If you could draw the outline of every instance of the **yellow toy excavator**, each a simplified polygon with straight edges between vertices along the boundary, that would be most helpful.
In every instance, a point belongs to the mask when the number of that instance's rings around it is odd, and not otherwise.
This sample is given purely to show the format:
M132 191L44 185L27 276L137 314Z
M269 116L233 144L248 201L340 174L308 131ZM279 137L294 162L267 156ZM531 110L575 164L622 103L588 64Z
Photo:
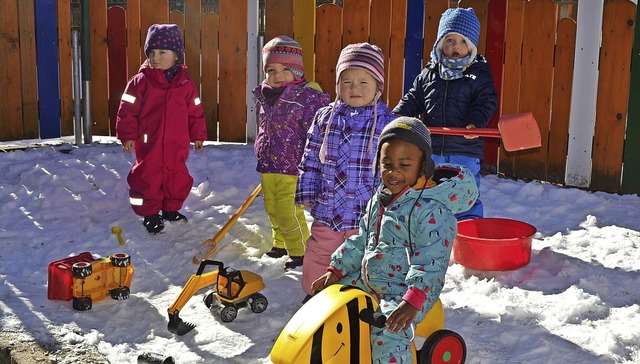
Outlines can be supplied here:
M190 277L179 296L168 310L169 319L168 330L176 335L184 335L193 329L196 325L183 321L179 316L179 312L193 295L203 288L212 286L211 290L205 295L204 302L213 314L218 315L223 322L231 322L236 318L238 309L244 307L249 306L253 312L260 313L267 309L268 302L265 296L259 293L265 286L261 276L255 273L245 270L236 270L226 266L220 261L205 260L200 263L197 272ZM218 266L217 270L204 273L205 268L210 265Z

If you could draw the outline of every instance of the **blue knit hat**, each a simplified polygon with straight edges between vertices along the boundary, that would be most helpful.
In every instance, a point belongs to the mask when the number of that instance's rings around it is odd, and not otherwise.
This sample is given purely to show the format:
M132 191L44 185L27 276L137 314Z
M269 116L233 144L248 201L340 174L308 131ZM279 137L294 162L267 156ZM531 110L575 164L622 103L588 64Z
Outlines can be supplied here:
M469 48L470 54L469 61L471 62L476 58L480 31L480 23L473 9L471 8L448 8L442 15L439 24L437 37L430 57L436 61L441 61L443 39L447 34L456 33L464 37Z
M149 27L144 47L145 55L148 57L151 50L156 49L165 49L174 51L177 55L181 63L184 59L184 45L180 29L176 24L154 24Z

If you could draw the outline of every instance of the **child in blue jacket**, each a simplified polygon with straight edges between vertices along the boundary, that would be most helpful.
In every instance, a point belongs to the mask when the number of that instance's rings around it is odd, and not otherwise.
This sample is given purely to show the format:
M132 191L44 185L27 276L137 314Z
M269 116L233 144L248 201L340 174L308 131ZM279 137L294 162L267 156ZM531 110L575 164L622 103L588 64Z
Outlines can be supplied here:
M379 311L387 317L385 329L372 327L371 340L373 363L412 363L411 340L414 336L415 325L421 321L437 300L443 287L452 247L457 231L457 223L454 213L465 211L475 202L478 192L473 176L467 168L454 165L442 165L436 168L431 158L431 144L429 131L418 118L400 117L387 126L381 134L378 146L377 166L381 172L382 184L368 206L367 211L359 226L359 233L346 240L333 254L327 272L313 282L311 289L316 292L335 282L358 286L376 298L379 304Z
M442 127L483 128L487 126L497 108L497 95L489 65L484 57L476 53L480 31L480 23L472 8L450 8L443 13L439 23L437 38L431 54L431 59L414 81L412 88L405 94L393 111L398 115L417 117L421 116L427 127ZM463 165L472 171L479 188L481 179L480 170L480 162L484 154L483 138L469 135L465 136L451 136L440 135L432 137L433 151L433 158L436 163L449 163ZM482 202L478 199L472 208L468 211L457 215L458 220L484 217Z
M318 110L308 134L308 139L300 166L301 172L296 189L296 202L311 208L312 223L303 265L302 286L305 292L309 294L312 281L324 272L329 262L331 254L347 237L356 233L359 221L364 213L367 202L373 194L378 183L374 179L373 168L378 138L382 130L395 116L380 99L384 86L384 57L380 47L367 43L348 44L341 52L336 67L336 100L328 106Z

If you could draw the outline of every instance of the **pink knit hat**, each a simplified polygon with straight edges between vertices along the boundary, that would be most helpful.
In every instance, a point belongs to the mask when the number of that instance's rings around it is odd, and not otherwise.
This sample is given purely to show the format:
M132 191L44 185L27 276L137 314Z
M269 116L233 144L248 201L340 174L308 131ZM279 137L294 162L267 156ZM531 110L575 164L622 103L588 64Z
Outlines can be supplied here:
M279 35L271 40L262 48L263 68L272 63L279 63L284 65L291 70L296 81L304 78L304 69L302 48L300 44L290 37L283 35Z
M152 24L148 30L144 48L145 54L148 58L150 50L155 49L165 49L174 51L177 55L180 61L182 62L184 58L184 46L180 28L175 24Z
M336 84L338 84L340 79L341 73L346 70L352 68L358 68L367 71L378 83L379 90L381 93L384 89L384 56L381 49L378 46L367 43L357 43L348 45L341 51L336 68Z

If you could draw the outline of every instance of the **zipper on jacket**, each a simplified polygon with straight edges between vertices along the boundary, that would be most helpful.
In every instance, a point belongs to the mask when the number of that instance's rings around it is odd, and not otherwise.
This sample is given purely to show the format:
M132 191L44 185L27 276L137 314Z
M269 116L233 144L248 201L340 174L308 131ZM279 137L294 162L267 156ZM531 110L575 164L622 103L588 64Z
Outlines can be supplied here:
M442 106L442 126L446 128L446 102L448 94L448 85L449 81L445 79L445 84L443 101ZM442 139L441 148L439 155L444 155L445 141L445 135L441 135Z

